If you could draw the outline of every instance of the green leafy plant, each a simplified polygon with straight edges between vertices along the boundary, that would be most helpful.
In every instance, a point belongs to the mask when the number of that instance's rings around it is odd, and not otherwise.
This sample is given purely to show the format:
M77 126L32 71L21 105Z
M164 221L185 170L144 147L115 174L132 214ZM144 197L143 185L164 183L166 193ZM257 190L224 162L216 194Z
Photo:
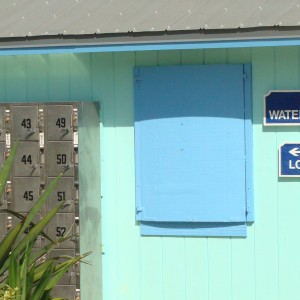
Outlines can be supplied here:
M45 255L62 243L66 240L75 236L69 235L53 240L42 231L66 202L63 201L52 210L47 213L39 222L34 223L35 218L42 207L46 202L50 194L55 188L63 173L60 173L58 177L54 179L32 207L28 214L24 216L7 209L0 210L0 213L7 213L12 215L20 220L8 233L0 243L0 278L3 278L0 284L0 300L36 300L63 299L61 298L51 298L51 290L58 284L60 280L70 267L82 261L90 252L74 257L64 256L60 256L44 259ZM3 167L0 171L0 196L4 191L6 182L13 164L16 153L19 143L15 143L12 148L9 156L5 162ZM33 247L35 240L41 235L48 241L47 245L37 251L33 252Z

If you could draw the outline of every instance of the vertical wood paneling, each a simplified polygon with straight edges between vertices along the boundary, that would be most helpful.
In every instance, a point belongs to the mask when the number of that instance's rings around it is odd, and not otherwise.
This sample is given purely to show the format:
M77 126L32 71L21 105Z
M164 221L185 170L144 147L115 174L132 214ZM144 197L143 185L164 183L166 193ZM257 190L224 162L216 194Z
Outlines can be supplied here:
M143 66L154 66L158 65L158 51L147 51L143 52L136 52L136 66L142 67Z
M227 62L228 58L228 56L227 49L210 49L208 50L204 50L204 63L207 64L223 64Z
M70 100L70 74L69 55L48 55L48 71L48 79L49 101L63 101L67 99Z
M0 102L5 102L6 100L6 86L7 88L6 79L6 57L2 56L1 58L0 56Z
M203 299L209 299L209 264L207 248L208 244L207 238L185 238L184 248L185 262L185 286L186 300ZM204 64L204 50L194 50L192 51L181 51L181 64Z
M231 259L232 261L232 300L247 299L255 299L255 271L254 267L255 263L255 257L254 253L255 239L254 230L253 226L249 227L248 226L247 239L232 239Z
M162 237L141 237L140 242L140 283L141 281L140 290L141 297L137 298L142 300L155 299L160 300L164 299L163 290L163 266L162 243Z
M209 299L217 299L221 297L225 300L226 299L231 299L232 291L232 275L231 254L232 246L230 238L222 239L218 239L208 238L207 242L208 252L208 289ZM228 59L228 53L227 49L215 49L211 50L205 50L204 55L204 64L223 64L227 63Z
M255 261L254 250L255 243L254 236L254 226L248 226L247 231L247 239L231 239L232 247L231 252L232 266L232 299L236 300L241 299L255 299L255 286L254 265ZM228 64L247 63L251 62L251 53L250 49L247 48L243 49L228 49Z
M80 113L79 126L79 157L80 165L79 172L80 202L81 204L79 208L80 218L80 251L83 253L93 250L92 254L88 257L91 265L82 264L80 268L81 272L80 276L81 284L81 300L97 299L102 293L102 264L101 209L101 194L100 196L101 189L99 184L100 180L100 161L99 157L100 153L99 107L93 103L89 102L82 102L79 109Z
M48 55L35 55L33 56L25 56L26 60L26 67L27 73L26 77L27 89L27 96L28 100L33 101L38 101L42 102L44 101L48 101L49 92L48 89Z
M91 54L87 53L83 54L70 54L70 60L69 62L70 66L70 96L72 101L86 101L91 100Z
M171 51L160 51L158 54L158 65L175 65L180 64L181 56L181 52L178 50L173 50Z
M88 62L90 65L90 75L89 73L91 89L92 96L91 94L92 101L95 101L100 102L101 98L101 91L103 88L101 90L100 86L102 81L101 73L102 75L101 55L102 54L96 53L91 53Z
M204 56L204 50L182 50L181 53L181 63L182 65L187 64L203 64Z
M209 270L208 274L209 282L209 299L221 299L223 300L232 299L232 272L231 265L232 261L231 244L231 238L223 239L212 239L208 238L208 256Z
M290 299L296 299L300 298L299 275L300 277L300 261L298 257L300 249L300 245L298 237L300 223L297 211L298 213L300 208L299 197L300 190L299 183L295 180L283 180L279 182L278 195L279 202L278 203L279 212L278 221L278 235L279 275L279 300ZM297 142L299 142L300 138L298 137Z
M114 56L114 62L115 78L114 76L115 90L116 126L123 130L124 127L131 127L131 133L133 133L133 128L132 130L134 120L133 111L133 68L135 61L135 57L134 53L116 53ZM133 152L130 153L133 155Z
M6 95L8 100L18 102L22 102L27 101L27 75L26 56L9 56L5 57L6 63Z
M298 47L279 47L275 49L275 85L276 89L281 90L292 90L299 89L299 76L298 71L299 73L298 51ZM281 126L277 128L282 129ZM290 127L289 131L292 129Z
M244 64L247 63L251 63L251 49L249 48L233 48L227 50L228 59L228 63L233 63L235 64L240 63Z
M93 248L93 252L89 259L92 265L81 265L81 299L94 299L102 295L103 287L102 271L103 267L102 262L102 251L104 251L102 244L101 196L100 175L100 167L102 163L100 160L100 130L99 125L100 121L99 108L92 103L82 104L82 109L80 113L81 119L80 130L80 146L83 142L88 145L88 149L83 149L79 146L80 162L86 161L83 166L85 169L80 172L81 178L80 187L81 203L85 204L80 206L80 229L81 237L80 244L82 254ZM99 84L101 77L101 70L100 61L95 53L89 56L85 56L86 70L90 70L90 74L83 73L83 80L87 80L85 91L87 93L89 85L89 78L91 78L91 93L84 95L85 101L92 97L92 101L100 102ZM94 169L92 178L88 178L85 174L90 174ZM93 285L93 289L89 288Z
M257 48L252 51L253 84L254 118L254 175L255 197L255 253L256 299L278 299L278 247L277 224L277 214L278 210L277 203L277 183L278 177L277 156L276 133L273 128L267 128L262 126L263 114L263 97L271 89L275 89L275 54L273 48Z
M201 300L209 299L209 264L207 246L207 238L185 238L185 260L186 268L185 273L186 295L186 300L202 299Z
M295 258L300 248L300 244L297 238L295 238L297 229L295 229L300 227L300 220L297 212L299 208L299 180L284 179L278 180L278 193L277 197L278 207L277 223L278 241L278 280L279 284L278 289L279 295L279 299L296 298L300 298L300 291L297 282L294 278L300 276L290 276L299 268L299 264ZM276 89L300 89L299 78L299 66L298 47L281 47L275 49L275 71L276 69L275 83ZM282 144L288 142L300 142L299 127L277 127L277 149Z
M134 217L135 207L134 196L135 192L134 183L134 141L133 118L133 66L135 62L135 58L134 53L116 53L114 56L114 66L115 74L114 78L115 86L115 110L117 131L116 132L116 162L117 171L116 175L117 199L118 206L117 213L117 217L119 221L118 239L119 273L119 299L129 300L139 298L140 294L139 285L140 287L140 262L136 259L140 257L138 244L139 242L139 227L136 225ZM137 247L132 247L133 243Z
M161 237L141 237L139 241L140 253L140 272L141 276L140 281L141 281L140 290L141 295L140 299L145 300L152 299L163 300L163 270L162 239ZM145 52L136 52L136 66L154 66L158 64L158 51L150 51Z
M273 128L263 126L263 96L271 89L300 89L299 58L300 52L298 47L274 47L249 49L221 49L125 53L19 56L0 58L0 101L34 101L42 98L50 101L69 100L101 100L101 167L103 243L103 264L104 300L195 300L199 299L220 300L235 300L296 299L300 297L298 279L300 275L300 262L297 258L300 248L300 244L297 239L300 222L297 214L300 208L298 179L278 179L278 147L280 143L300 140L299 127ZM212 238L194 238L140 237L139 226L135 222L133 100L133 84L132 69L135 64L143 66L150 65L182 64L243 63L252 62L253 80L254 183L255 189L255 223L248 227L248 235L246 239ZM83 289L94 289L83 277Z
M101 177L102 199L101 203L102 209L102 215L103 233L102 231L103 243L103 295L103 299L118 299L119 259L118 254L118 239L119 221L117 217L118 209L117 202L116 175L117 171L116 154L116 147L115 104L114 99L115 95L114 86L114 56L112 53L98 54L92 61L94 65L96 59L100 70L99 77L98 86L100 95L101 107L101 118L102 122L101 131Z
M163 268L162 272L163 284L163 300L186 300L186 289L185 280L186 276L185 251L185 238L181 239L175 238L168 238L164 237L162 240L162 250Z
M175 238L162 237L162 260L163 266L162 270L163 290L163 300L186 300L185 270L185 238L181 239ZM158 62L159 65L171 65L180 64L180 51L164 51L160 52L159 51ZM176 289L173 287L176 286Z

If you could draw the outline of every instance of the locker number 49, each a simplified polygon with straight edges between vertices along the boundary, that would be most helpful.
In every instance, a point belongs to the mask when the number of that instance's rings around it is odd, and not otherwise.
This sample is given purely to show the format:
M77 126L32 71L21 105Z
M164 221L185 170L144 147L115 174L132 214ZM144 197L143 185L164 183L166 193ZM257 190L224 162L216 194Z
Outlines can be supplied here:
M65 128L66 126L66 118L58 118L56 122L56 126L58 126L60 128Z

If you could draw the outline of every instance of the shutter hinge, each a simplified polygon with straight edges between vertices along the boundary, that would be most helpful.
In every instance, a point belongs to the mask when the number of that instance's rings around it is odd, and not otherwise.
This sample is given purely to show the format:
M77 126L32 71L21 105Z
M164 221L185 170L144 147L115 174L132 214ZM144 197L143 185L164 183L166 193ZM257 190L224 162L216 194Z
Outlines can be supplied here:
M140 80L140 72L139 68L135 68L137 69L134 69L134 81L136 84L140 82L141 78Z
M134 82L137 86L140 82L140 78L138 77L136 77L134 81Z
M243 79L246 80L247 80L247 74L245 73L243 73Z
M137 214L142 212L143 211L143 207L136 207L136 212Z

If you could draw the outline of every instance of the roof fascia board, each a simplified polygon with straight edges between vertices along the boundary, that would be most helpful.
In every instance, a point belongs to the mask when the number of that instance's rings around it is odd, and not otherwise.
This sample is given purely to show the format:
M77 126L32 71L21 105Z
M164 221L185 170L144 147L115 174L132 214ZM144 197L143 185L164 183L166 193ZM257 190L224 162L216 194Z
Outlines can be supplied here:
M282 46L300 46L300 38L298 39L272 40L258 41L230 41L208 42L188 42L166 43L132 44L103 45L69 46L48 46L32 47L4 48L0 49L0 56L17 55L49 54L78 53L89 53L112 52L148 51L155 50L180 50L203 49L232 48L259 47Z
M182 32L172 33L168 32L136 34L107 35L101 37L92 35L82 36L61 36L27 37L14 39L8 38L4 38L0 39L0 55L19 55L69 53L118 52L137 51L162 50L212 49L221 48L234 48L257 47L280 46L300 46L300 29L294 30L276 30L233 32L223 31L225 32L202 33L196 32Z

